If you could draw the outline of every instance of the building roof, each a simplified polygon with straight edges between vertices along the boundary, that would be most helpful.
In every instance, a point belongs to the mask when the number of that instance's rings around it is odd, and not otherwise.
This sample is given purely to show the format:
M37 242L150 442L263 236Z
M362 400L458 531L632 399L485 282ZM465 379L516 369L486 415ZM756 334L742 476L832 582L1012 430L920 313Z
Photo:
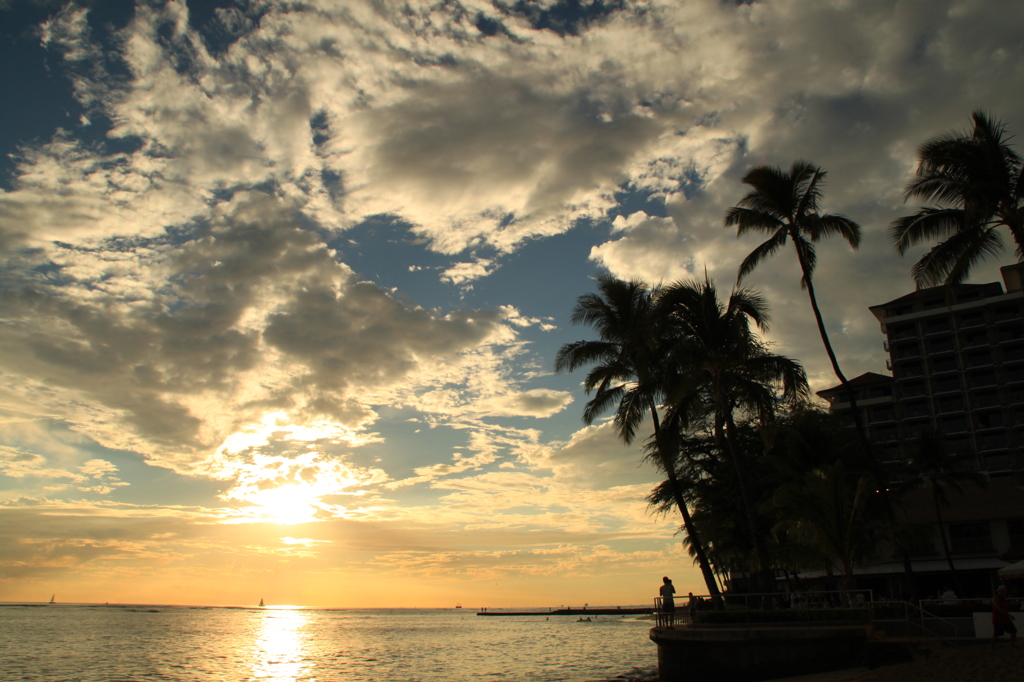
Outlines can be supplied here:
M894 380L892 376L884 375L872 372L867 372L847 381L849 387L855 389L887 384L891 384ZM842 383L835 386L815 392L817 395L829 401L843 389Z
M1003 286L998 282L991 282L982 284L962 284L949 287L941 286L917 290L888 302L868 307L873 315L880 321L884 321L889 308L901 304L913 302L917 300L938 296L951 296L954 303L962 301L963 294L981 292L986 299L1004 294ZM977 301L977 296L971 298Z

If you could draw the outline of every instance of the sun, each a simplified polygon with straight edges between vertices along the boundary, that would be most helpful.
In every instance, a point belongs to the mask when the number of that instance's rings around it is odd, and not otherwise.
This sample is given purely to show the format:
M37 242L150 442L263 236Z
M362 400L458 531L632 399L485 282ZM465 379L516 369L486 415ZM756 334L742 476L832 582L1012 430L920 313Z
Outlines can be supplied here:
M255 506L250 510L257 519L281 525L292 525L316 521L315 514L318 508L311 503L316 499L314 491L308 486L293 484L287 484L277 487L259 491L253 494L249 499Z

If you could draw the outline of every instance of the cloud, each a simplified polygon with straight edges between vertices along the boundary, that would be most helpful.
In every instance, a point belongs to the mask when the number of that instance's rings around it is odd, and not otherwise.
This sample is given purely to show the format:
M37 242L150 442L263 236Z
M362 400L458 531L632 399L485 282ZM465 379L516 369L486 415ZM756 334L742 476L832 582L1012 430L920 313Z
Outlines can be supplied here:
M903 211L902 187L913 171L916 146L936 132L963 125L973 107L989 109L1020 133L1024 5L1006 2L816 2L727 3L716 0L623 2L607 13L591 5L572 21L553 2L501 9L485 0L276 4L218 10L214 22L198 28L181 0L139 5L123 28L94 28L85 4L68 3L37 30L51 67L68 79L86 115L80 125L19 145L7 189L0 191L0 324L0 467L10 483L4 512L24 533L4 536L7 575L56 574L95 564L115 573L122 557L151 568L163 546L168 566L195 554L213 566L237 554L273 563L282 543L258 538L268 519L302 521L301 562L329 555L352 567L367 559L436 575L451 566L474 576L493 575L504 561L534 575L642 557L614 543L664 536L675 523L652 523L641 500L658 476L618 442L607 422L575 431L567 408L578 394L544 372L563 333L545 305L571 289L583 258L619 277L666 281L709 273L725 294L739 262L757 243L722 227L722 214L748 191L740 181L749 166L807 158L829 170L823 206L861 222L865 241L856 255L841 243L820 243L816 285L829 330L848 376L882 367L877 324L865 308L909 291L908 263L893 254L883 230ZM781 252L748 279L773 305L773 349L805 362L815 389L833 384L791 253ZM225 482L209 509L117 507L131 469L103 447L191 476ZM546 262L565 268L567 289L529 296L488 286L544 246L585 243L583 249ZM358 256L347 230L382 215L408 234L402 243L423 260L390 269L417 277L366 279L401 256L397 248ZM396 435L409 418L433 435L427 447ZM231 527L247 548L228 542L222 520L249 520ZM995 281L990 267L976 281Z

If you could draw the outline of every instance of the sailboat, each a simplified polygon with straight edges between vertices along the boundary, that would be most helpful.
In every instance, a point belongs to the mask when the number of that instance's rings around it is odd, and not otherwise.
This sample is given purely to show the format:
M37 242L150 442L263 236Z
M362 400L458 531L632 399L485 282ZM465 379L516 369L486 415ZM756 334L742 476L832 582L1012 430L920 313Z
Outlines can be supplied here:
M55 594L53 594L50 599L49 604L55 604Z
M264 601L262 597L259 604L259 607L264 607Z

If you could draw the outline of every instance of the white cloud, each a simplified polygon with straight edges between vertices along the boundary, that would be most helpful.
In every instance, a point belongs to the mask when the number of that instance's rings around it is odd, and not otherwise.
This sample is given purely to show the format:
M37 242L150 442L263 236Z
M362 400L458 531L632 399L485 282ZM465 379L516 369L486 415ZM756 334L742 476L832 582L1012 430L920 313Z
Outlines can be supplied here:
M83 105L89 129L111 120L110 140L85 142L89 130L67 129L19 149L9 189L0 193L3 297L0 301L0 468L16 485L5 499L41 499L46 493L116 496L120 474L95 445L127 451L184 474L223 477L227 500L245 520L282 518L354 524L367 544L418 540L366 528L429 517L432 545L374 559L412 566L466 565L484 575L504 559L540 573L610 555L577 548L608 536L661 534L639 502L658 477L602 423L552 443L549 431L576 396L545 382L557 325L533 312L512 290L481 296L487 307L439 307L434 292L395 293L392 282L365 282L343 249L345 230L379 214L406 226L431 259L402 269L439 280L467 298L524 246L615 215L610 238L590 251L591 261L618 276L668 281L708 272L726 293L740 261L756 244L722 227L722 216L747 190L739 181L749 166L808 158L829 170L824 206L860 221L866 234L859 255L834 242L820 245L816 286L847 375L881 368L880 334L866 307L909 291L908 261L894 256L883 230L904 208L901 195L920 141L965 122L971 109L983 106L1023 130L1021 3L776 1L747 4L659 0L629 4L573 35L536 28L486 1L264 5L258 22L238 9L217 11L230 45L212 52L190 22L182 0L136 7L131 23L105 43L90 31L85 9L69 4L41 29L40 37ZM832 382L790 252L761 265L748 281L766 292L775 311L775 349L805 361L816 389ZM64 545L50 538L35 565L64 570L89 557L153 552L148 538L101 542L91 526ZM385 426L410 415L451 434L456 445L401 459ZM498 557L483 550L458 555L443 529L546 545ZM85 503L74 514L167 515L204 523L225 519L223 510L131 510ZM123 57L129 75L112 79L97 55ZM196 532L161 518L145 522L154 534ZM314 532L294 545L311 552L336 550ZM479 11L505 29L486 37L472 25ZM71 509L65 501L43 500L32 508ZM645 198L668 215L635 207ZM369 465L359 453L372 450L382 461Z

